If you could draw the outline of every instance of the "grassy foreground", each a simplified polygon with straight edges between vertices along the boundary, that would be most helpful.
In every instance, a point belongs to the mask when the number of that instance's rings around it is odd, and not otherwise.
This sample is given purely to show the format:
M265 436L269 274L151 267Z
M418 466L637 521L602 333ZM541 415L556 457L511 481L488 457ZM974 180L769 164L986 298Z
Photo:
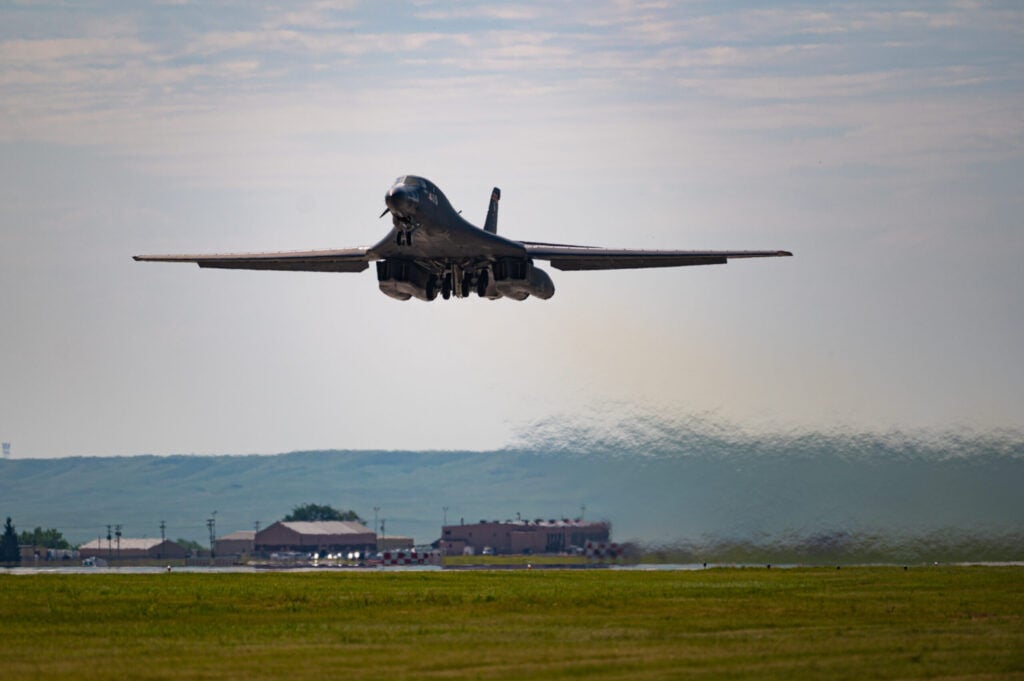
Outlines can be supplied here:
M563 570L422 572L331 571L318 573L89 575L0 575L0 666L3 678L275 679L334 678L515 678L657 679L666 678L815 678L844 679L891 678L1024 679L1024 570L1017 568L965 568L721 569L693 572L637 572Z

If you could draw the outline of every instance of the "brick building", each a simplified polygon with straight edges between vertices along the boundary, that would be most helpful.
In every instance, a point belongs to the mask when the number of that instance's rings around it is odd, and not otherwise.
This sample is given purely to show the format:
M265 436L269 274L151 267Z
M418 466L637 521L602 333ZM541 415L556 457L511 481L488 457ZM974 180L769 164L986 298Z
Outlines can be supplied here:
M459 555L469 552L478 554L487 549L499 554L525 554L558 553L580 550L589 542L609 542L611 527L609 522L591 522L564 519L560 520L512 521L483 521L473 524L443 525L439 548L447 555Z

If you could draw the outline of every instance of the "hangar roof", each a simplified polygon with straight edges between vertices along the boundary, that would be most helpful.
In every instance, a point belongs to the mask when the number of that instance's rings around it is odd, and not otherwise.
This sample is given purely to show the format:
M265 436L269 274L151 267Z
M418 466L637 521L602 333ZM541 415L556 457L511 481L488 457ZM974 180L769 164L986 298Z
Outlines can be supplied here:
M145 551L153 548L161 544L163 540L159 538L133 538L121 537L120 540L113 539L108 542L106 539L95 539L81 545L78 549L92 550L113 548L123 550L141 550Z
M256 533L254 530L241 530L219 537L218 540L241 541L250 541L254 540Z
M366 534L372 532L367 526L355 521L283 521L279 524L303 535L321 535Z

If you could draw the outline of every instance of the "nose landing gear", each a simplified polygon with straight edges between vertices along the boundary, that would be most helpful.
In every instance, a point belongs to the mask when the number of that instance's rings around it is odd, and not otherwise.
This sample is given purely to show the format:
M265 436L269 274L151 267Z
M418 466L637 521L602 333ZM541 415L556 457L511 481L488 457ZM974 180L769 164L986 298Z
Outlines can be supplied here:
M411 246L413 243L413 234L416 228L409 228L411 229L400 230L396 231L396 245L401 246Z

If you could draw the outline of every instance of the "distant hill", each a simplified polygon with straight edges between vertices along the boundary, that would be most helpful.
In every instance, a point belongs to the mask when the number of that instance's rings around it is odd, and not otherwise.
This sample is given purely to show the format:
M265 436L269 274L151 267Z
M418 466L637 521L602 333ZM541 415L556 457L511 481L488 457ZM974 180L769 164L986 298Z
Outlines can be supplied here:
M167 522L167 535L207 542L206 520L216 510L217 535L277 521L302 502L324 503L355 511L372 524L375 505L390 534L411 535L420 543L438 538L446 505L448 523L488 519L577 517L584 505L586 518L611 520L614 539L660 544L728 539L771 540L795 536L876 533L891 537L943 533L1024 535L1024 441L1015 436L930 437L802 434L759 438L685 429L632 445L629 438L574 437L574 448L546 440L541 426L534 441L513 450L486 452L313 451L264 456L152 456L0 460L0 516L12 515L18 530L55 526L76 544L106 534L106 525L120 523L126 536L159 536L159 521Z

